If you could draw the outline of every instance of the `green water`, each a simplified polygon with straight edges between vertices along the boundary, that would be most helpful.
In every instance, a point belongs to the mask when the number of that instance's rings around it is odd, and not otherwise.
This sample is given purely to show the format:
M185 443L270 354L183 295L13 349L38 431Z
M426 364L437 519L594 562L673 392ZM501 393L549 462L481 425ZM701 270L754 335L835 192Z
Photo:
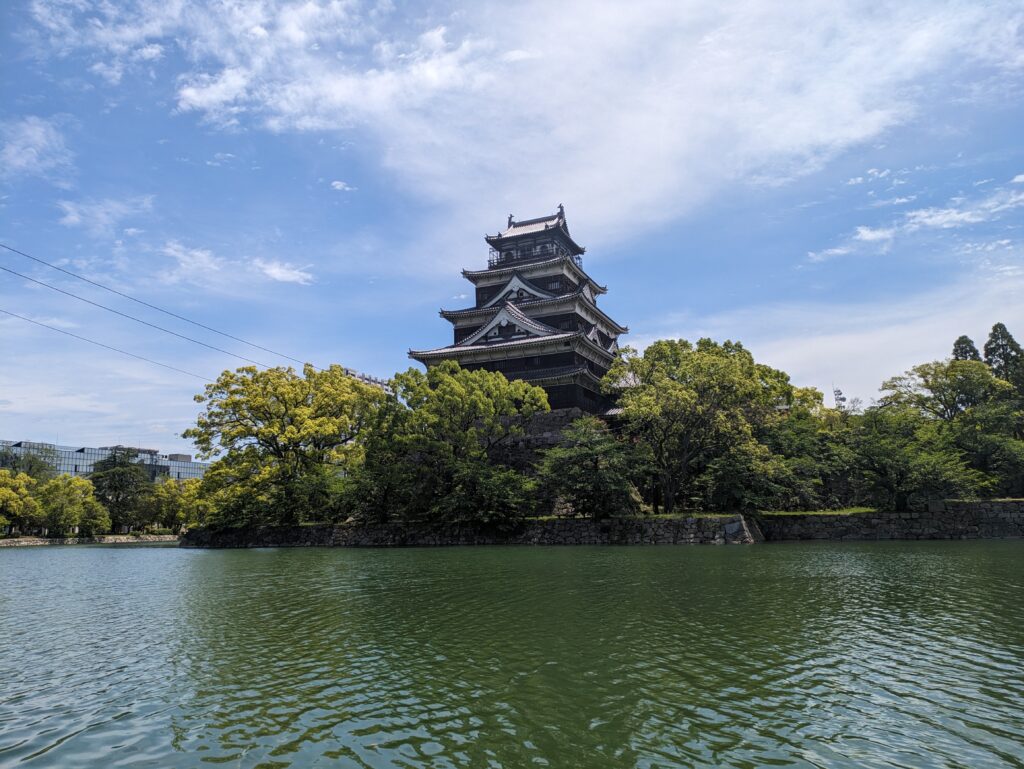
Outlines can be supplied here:
M1024 542L812 544L720 547L500 548L210 551L99 547L29 548L0 551L0 766L9 767L737 767L1024 767Z

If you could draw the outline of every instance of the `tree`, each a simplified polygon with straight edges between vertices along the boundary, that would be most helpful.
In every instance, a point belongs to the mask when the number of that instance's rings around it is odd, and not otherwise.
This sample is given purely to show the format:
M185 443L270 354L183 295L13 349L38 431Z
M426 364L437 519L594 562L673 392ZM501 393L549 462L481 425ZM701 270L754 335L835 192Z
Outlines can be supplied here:
M972 361L981 361L982 359L977 348L972 340L967 335L962 335L955 340L953 347L952 356L953 360Z
M88 479L63 474L40 485L36 494L44 514L45 525L51 534L66 534L76 527L80 527L93 534L101 525L103 516L100 511L106 512L95 498L93 485ZM109 528L109 516L106 524Z
M212 505L201 493L202 481L196 478L180 480L167 478L154 485L149 498L150 513L149 518L163 527L177 531L183 528L193 528L204 524L210 513Z
M1024 369L1024 352L1019 344L1010 333L1003 323L995 323L984 346L984 359L996 377L1018 385Z
M365 443L365 463L355 474L346 494L351 512L362 518L380 520L395 517L414 520L506 522L523 513L532 499L533 481L524 475L497 462L510 442L523 433L523 422L539 412L549 410L545 391L522 380L509 381L499 372L464 370L455 361L444 361L424 373L411 369L392 379L392 394L377 413Z
M194 427L185 431L182 436L194 440L204 458L217 458L204 477L203 493L211 496L215 505L214 521L224 524L261 523L293 524L321 513L325 493L336 483L338 474L351 471L361 461L362 449L359 439L365 423L384 397L384 392L351 376L338 364L320 371L307 363L301 375L289 367L262 370L249 366L225 372L194 399L205 406Z
M914 408L899 404L869 408L860 419L853 435L853 444L858 468L870 499L877 505L898 511L904 511L931 498L955 495L972 495L985 487L985 476L969 467L961 453L938 428L934 420L929 420Z
M564 430L562 444L545 451L538 467L538 474L542 488L552 497L570 505L577 514L585 514L596 520L612 516L633 514L637 511L638 494L632 482L636 467L628 445L616 439L601 420L591 415L577 420Z
M133 450L117 448L113 450L109 456L95 463L93 472L89 476L95 491L96 498L108 511L114 527L126 527L130 529L145 524L147 520L147 497L153 485L145 468L136 462L137 453Z
M715 458L725 453L729 447L751 440L753 429L775 420L792 399L792 389L784 373L756 363L750 353L739 343L727 342L720 344L702 338L695 346L686 340L654 342L640 355L626 347L605 378L605 390L618 394L628 432L647 446L656 475L655 509L659 495L667 512L672 512L681 490Z
M32 494L36 481L25 473L15 473L5 469L0 469L0 526L12 526L24 534L42 524L42 511L37 501Z
M1011 385L995 377L989 367L980 361L970 360L951 360L922 364L914 367L901 376L886 380L881 388L884 393L881 403L905 405L915 409L927 416L950 422L969 410L993 399L1011 394L1013 389Z

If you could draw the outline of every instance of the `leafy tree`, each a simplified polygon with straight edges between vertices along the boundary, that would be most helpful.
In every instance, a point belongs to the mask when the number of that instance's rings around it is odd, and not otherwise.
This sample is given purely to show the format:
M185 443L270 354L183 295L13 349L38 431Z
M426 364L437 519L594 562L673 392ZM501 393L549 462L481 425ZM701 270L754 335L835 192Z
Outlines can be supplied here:
M993 327L984 348L984 358L995 376L1006 381L1018 384L1024 368L1024 352L1019 344L1010 333L1004 324L996 323Z
M147 511L147 503L153 484L146 469L136 462L137 452L129 449L118 448L113 450L109 456L95 463L89 478L94 488L96 498L108 511L114 527L128 527L129 529L143 525L148 522Z
M972 495L984 488L986 479L982 474L968 466L959 450L937 429L934 420L928 420L916 409L902 405L869 408L860 419L852 437L857 465L871 501L880 506L899 511L904 511L931 498L955 495Z
M94 496L94 488L89 480L64 474L41 484L36 492L36 496L43 510L45 525L51 534L66 534L74 528L79 527L91 534L97 531L106 516L106 523L109 528L109 517Z
M967 335L962 335L955 340L953 347L952 354L953 360L970 361L982 361L981 356L973 341Z
M148 500L151 512L149 517L154 521L169 529L193 528L205 523L211 511L212 503L201 494L202 480L197 478L181 480L167 478L155 484Z
M780 408L791 402L792 389L785 374L755 362L751 354L738 343L719 344L702 338L695 346L686 340L654 342L641 355L627 347L604 379L606 390L617 394L628 431L647 446L657 477L657 490L667 512L672 512L680 491L715 458L725 453L730 447L751 440L754 428L775 420Z
M44 481L55 476L56 456L53 450L45 447L41 447L32 451L17 452L6 446L0 449L0 469L6 469L16 473L24 473L37 480Z
M637 469L628 445L616 439L600 419L589 415L573 422L563 433L563 443L546 451L537 467L541 486L550 496L570 505L575 512L586 514L596 520L613 516L633 514L638 510L638 495L631 479Z
M883 404L897 404L911 407L926 415L948 422L954 420L968 410L1001 396L1008 396L1013 389L1008 383L996 378L986 364L973 360L952 360L926 363L914 367L903 375L889 379L882 384Z
M26 533L42 524L42 510L32 493L37 481L24 473L15 473L5 469L0 469L0 526L10 525L22 532Z
M363 518L380 520L395 517L417 520L472 520L484 522L507 521L524 512L532 498L533 481L496 461L510 442L523 432L522 424L536 413L548 410L546 392L521 380L508 381L501 373L462 369L452 360L431 367L425 374L413 369L396 376L391 384L393 393L378 412L365 444L367 457L348 487L349 510Z
M323 512L324 491L334 483L332 477L357 466L363 453L359 438L367 419L383 398L385 393L347 374L340 365L321 370L307 364L300 375L290 367L259 370L252 366L225 372L194 399L205 406L194 426L182 434L194 440L204 458L218 458L203 479L202 492L211 497L217 509L213 520L226 525L255 522L292 524Z

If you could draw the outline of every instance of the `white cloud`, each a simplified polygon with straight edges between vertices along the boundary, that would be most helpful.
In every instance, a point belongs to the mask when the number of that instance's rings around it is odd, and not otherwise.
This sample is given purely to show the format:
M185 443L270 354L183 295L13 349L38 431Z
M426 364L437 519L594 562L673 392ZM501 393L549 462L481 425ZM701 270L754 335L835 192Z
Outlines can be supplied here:
M821 262L833 256L849 254L858 243L879 245L887 251L895 239L915 233L968 227L996 220L1008 213L1024 207L1024 193L1004 186L994 190L983 197L972 199L960 196L951 199L946 206L925 208L909 211L881 226L858 226L845 244L820 251L808 252L808 261ZM877 201L871 207L902 204L912 201L916 195ZM962 249L963 253L980 251L978 247ZM1010 241L1003 240L995 242L1006 243Z
M61 200L56 203L63 213L59 221L63 225L69 227L82 227L95 236L110 236L118 229L121 221L147 213L152 210L153 195L148 195L119 199L110 198L98 200L73 201Z
M873 228L865 226L858 226L853 237L854 240L865 242L870 242L889 241L896 235L896 228Z
M297 283L303 285L309 285L313 280L313 276L306 268L275 260L269 260L255 259L252 264L263 274L271 279L280 282Z
M1017 174L1011 181L1011 183L1024 183L1024 174Z
M203 285L209 285L211 281L218 278L224 266L224 261L217 257L208 249L186 247L178 241L173 240L167 242L160 252L176 261L176 266L172 269L161 274L161 279L165 282L169 283L188 282Z
M261 124L272 131L362 131L381 148L381 161L407 190L459 212L459 223L490 220L499 207L529 215L563 200L590 238L603 241L688 214L703 200L738 181L793 178L913 117L929 93L953 90L997 68L1009 79L1021 59L1017 31L1023 14L1016 2L940 5L921 0L868 9L852 0L835 4L828 14L808 13L806 6L757 0L739 4L710 4L696 0L651 0L595 10L590 2L475 3L457 10L445 2L425 9L421 18L448 19L448 28L404 18L389 4L274 1L241 5L138 0L118 4L37 0L32 10L40 26L63 51L83 51L110 66L130 61L134 51L179 40L188 53L178 71L177 108L222 126ZM886 168L865 172L875 180L891 174Z
M641 333L630 343L642 347L657 338L695 338L740 339L759 360L789 372L795 385L816 387L829 394L834 384L850 396L873 398L881 381L922 362L948 357L954 340L963 333L981 341L995 322L1003 322L1019 336L1024 332L1024 304L1018 300L1024 293L1024 270L983 269L934 291L883 298L868 303L856 302L791 303L762 305L696 319L688 317L667 318L648 334Z
M356 188L343 181L335 180L330 183L331 188L338 191L354 191Z
M53 178L59 181L72 169L73 156L65 143L64 138L55 121L33 116L0 123L0 177L10 178L21 175Z
M231 163L236 157L233 153L218 152L214 154L213 158L205 161L205 164L209 166L216 167L222 166Z
M955 204L945 207L933 207L907 212L904 228L911 231L924 228L950 229L992 220L1011 210L1024 206L1024 192L1001 188L983 199L972 201L962 200L950 201Z
M835 257L849 254L853 250L848 247L835 247L817 251L812 251L807 254L809 260L813 262L822 262Z

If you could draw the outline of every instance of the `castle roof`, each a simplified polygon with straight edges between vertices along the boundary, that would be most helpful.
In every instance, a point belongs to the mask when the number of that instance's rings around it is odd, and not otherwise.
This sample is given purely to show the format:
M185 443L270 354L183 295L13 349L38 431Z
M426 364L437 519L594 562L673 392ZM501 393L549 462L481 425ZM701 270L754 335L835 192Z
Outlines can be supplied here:
M491 245L497 248L513 243L520 237L548 232L560 234L572 253L577 255L585 253L585 248L577 244L572 238L569 232L565 217L564 207L560 204L556 213L551 215L525 220L515 221L513 215L509 215L506 229L495 235L485 235L485 240Z

